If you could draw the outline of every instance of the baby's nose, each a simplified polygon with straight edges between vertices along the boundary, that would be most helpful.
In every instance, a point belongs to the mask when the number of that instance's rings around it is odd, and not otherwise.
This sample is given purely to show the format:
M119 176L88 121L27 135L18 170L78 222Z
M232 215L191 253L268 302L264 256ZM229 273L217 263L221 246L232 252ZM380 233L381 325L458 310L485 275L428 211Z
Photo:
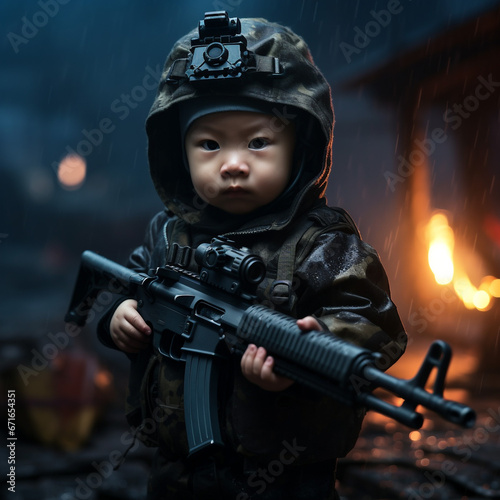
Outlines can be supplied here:
M249 172L249 167L243 155L237 153L233 153L228 155L227 159L223 163L221 166L221 174L224 178L224 176L247 176Z

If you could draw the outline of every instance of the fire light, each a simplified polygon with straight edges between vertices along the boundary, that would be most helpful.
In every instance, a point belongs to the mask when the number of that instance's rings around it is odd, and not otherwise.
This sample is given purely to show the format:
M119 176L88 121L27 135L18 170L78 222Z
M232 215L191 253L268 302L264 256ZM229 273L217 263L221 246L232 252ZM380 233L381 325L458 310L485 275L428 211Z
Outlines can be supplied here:
M453 231L448 224L447 217L441 213L437 213L431 217L427 228L429 241L428 260L430 267L434 274L437 283L441 285L449 284L453 280L454 270L453 259L454 237Z
M416 442L414 441L419 441L422 437L420 432L416 430L414 431L412 431L409 433L409 437L411 441Z
M491 296L496 298L500 298L500 279L495 278L491 276L489 276L484 279L486 286L486 290Z
M447 216L443 213L437 212L431 218L427 224L426 231L428 242L428 263L434 275L435 281L440 285L452 285L456 294L467 308L485 311L491 307L491 297L500 297L500 280L492 276L484 277L479 288L474 286L467 274L456 263L456 258L454 254L455 239L453 230L449 224Z

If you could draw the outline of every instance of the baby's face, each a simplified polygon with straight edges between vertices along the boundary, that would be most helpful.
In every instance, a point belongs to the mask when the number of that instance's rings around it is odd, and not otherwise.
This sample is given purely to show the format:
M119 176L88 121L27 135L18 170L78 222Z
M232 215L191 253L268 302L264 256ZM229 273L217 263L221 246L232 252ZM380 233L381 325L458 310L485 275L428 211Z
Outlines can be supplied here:
M196 120L187 132L185 144L192 182L198 195L207 203L232 214L247 214L269 203L278 197L287 185L290 177L294 147L295 135L293 124L285 125L272 115L250 112L230 111L207 115Z

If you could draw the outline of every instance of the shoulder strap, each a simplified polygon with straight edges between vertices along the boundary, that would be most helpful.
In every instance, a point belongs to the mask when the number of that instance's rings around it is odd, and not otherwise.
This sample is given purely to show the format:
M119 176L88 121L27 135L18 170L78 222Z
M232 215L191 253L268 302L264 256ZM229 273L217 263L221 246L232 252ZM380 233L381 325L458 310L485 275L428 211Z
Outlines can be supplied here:
M293 311L297 300L297 297L294 291L294 286L293 279L296 266L296 252L299 243L312 228L313 221L307 219L306 224L298 224L296 229L285 241L281 247L278 257L276 279L271 284L269 294L272 303L291 312Z
M296 230L289 236L280 249L277 264L277 279L272 282L270 288L270 298L273 303L293 312L297 299L294 289L294 271L308 255L318 236L332 230L337 230L360 236L358 229L349 214L343 208L322 206L311 211L308 215L306 220L298 224Z

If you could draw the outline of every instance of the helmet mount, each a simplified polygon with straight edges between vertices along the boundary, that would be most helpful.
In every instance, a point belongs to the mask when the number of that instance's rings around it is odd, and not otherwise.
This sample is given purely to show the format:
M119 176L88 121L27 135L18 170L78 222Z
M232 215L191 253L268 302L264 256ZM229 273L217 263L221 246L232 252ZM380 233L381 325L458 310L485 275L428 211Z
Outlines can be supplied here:
M186 80L193 82L211 81L221 79L239 78L248 74L259 74L272 77L278 77L283 75L283 69L278 58L258 55L247 48L247 40L241 33L241 23L239 18L230 18L227 11L205 12L204 19L199 21L198 36L191 39L191 47L188 57L175 60L171 67L166 79L166 83L173 84L179 84Z

